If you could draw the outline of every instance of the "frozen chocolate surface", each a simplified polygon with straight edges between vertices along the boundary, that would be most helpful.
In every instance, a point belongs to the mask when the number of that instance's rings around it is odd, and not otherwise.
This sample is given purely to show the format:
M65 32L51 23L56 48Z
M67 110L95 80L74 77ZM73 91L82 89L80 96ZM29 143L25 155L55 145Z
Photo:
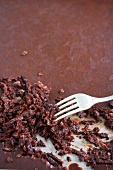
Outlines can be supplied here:
M16 77L22 75L26 76L31 83L37 82L39 80L49 87L52 87L52 92L50 95L51 101L57 97L59 90L63 88L65 92L64 91L63 97L79 92L83 92L93 96L102 97L113 94L112 83L113 85L113 70L112 72L113 64L113 21L113 0L104 0L100 2L99 0L82 0L78 1L74 0L50 1L41 0L33 1L32 0L26 1L1 0L0 3L0 58L0 77ZM17 168L16 158L13 158L13 162L6 164L6 157L4 156L0 165L4 168ZM43 169L44 163L34 160L32 169L37 168L40 170ZM26 169L32 161L29 163L28 158L24 163L23 159L18 165L18 168L22 168ZM104 164L97 167L96 170L103 168L103 170L111 170L113 166ZM23 51L27 51L27 55L21 55ZM43 76L38 76L39 72L43 74ZM34 165L35 161L36 168Z

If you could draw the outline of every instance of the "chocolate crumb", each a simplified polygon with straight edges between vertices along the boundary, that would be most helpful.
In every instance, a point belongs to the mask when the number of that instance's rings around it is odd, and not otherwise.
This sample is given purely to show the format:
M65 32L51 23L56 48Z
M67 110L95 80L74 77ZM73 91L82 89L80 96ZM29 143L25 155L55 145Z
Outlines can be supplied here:
M23 156L21 154L17 154L16 157L19 158Z
M38 76L43 76L43 74L44 73L40 72L39 71Z
M71 159L68 155L67 157L67 161L70 162L71 160Z
M81 123L85 125L92 125L96 123L95 120L84 120L79 123Z
M25 51L25 50L21 52L22 57L23 56L26 56L28 53L28 51Z
M64 93L64 89L62 87L59 91L60 94L63 94Z
M46 146L42 140L40 140L37 144L37 146L46 147Z
M58 96L55 100L57 102L58 102L64 99L63 98L62 96Z
M113 101L112 99L109 103L111 107L112 106L113 108Z
M12 161L13 163L13 159L11 157L7 157L7 162L11 163Z

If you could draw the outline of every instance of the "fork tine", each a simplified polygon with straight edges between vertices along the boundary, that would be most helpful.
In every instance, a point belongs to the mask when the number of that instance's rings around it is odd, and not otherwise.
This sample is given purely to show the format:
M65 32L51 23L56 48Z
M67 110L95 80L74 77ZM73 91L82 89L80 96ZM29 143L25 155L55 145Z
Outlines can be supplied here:
M72 95L62 100L56 104L58 106L68 101L69 100L73 99L74 97L75 99L75 95Z
M74 99L60 106L59 109L63 109L63 108L75 103L76 101L77 103L77 99Z
M71 106L66 108L62 110L53 116L57 116L63 114L63 113L68 111L72 109L76 109L79 105L78 102L77 104L71 105Z
M55 121L57 121L68 116L78 112L82 110L79 108L78 108L65 114L58 117Z

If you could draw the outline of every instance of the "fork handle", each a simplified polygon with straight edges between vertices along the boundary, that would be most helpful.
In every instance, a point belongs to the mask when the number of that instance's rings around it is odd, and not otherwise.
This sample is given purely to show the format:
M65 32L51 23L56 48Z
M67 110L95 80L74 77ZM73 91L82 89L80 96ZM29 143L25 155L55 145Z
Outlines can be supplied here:
M99 98L93 97L93 100L95 104L98 103L108 101L113 100L113 95L110 96L101 98Z

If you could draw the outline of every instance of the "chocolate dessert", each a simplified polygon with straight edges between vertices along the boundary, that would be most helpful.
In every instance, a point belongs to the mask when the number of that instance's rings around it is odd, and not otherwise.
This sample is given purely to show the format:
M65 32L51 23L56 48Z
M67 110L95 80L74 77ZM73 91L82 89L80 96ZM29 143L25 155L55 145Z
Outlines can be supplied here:
M113 102L100 104L91 108L84 112L80 112L77 114L57 122L54 121L54 114L60 109L55 106L55 98L57 102L63 98L75 93L82 92L97 97L101 97L108 96L113 94L112 86L113 76L112 70L113 66L112 57L113 59L113 52L112 48L113 42L113 4L112 0L105 0L101 2L97 0L77 1L76 0L48 1L41 0L33 1L29 0L27 1L0 0L0 35L1 39L0 44L0 120L0 169L36 169L40 170L45 169L82 169L109 170L113 169L112 161L113 143L113 138L112 134L113 126L112 122Z
M99 122L101 123L103 117L105 121L104 123L106 127L112 130L113 128L113 109L104 109L92 108L82 113L77 115L81 118L81 114L83 119L83 117L89 118L90 117L94 118L95 122L91 120L84 120L79 123L69 117L58 121L55 121L54 115L60 110L55 105L51 104L49 100L49 96L50 90L40 82L40 81L32 85L23 77L21 76L14 79L9 79L5 78L1 79L0 84L0 141L2 142L3 146L2 150L8 152L14 152L17 148L21 151L15 156L18 157L30 156L33 158L39 158L44 161L53 169L60 169L65 170L68 168L63 165L62 156L69 154L77 155L80 161L86 162L86 165L95 168L99 164L105 164L112 165L113 161L113 148L110 142L104 142L100 139L106 138L104 139L109 140L108 134L100 131L99 127L96 127L91 130L88 126ZM89 143L94 145L94 147L90 148L85 153L82 148L79 150L72 148L71 143L79 136L82 138L86 139ZM60 158L53 154L51 149L44 153L41 149L41 147L47 147L45 143L37 137L37 134L44 138L46 140L50 139L53 145L56 150L57 154L61 156ZM10 157L7 157L7 162L11 163L14 160ZM81 123L86 125L81 129L80 128ZM71 159L68 155L67 162L71 161ZM70 168L74 164L69 164L69 170ZM73 134L78 136L74 138ZM111 104L112 107L112 101Z

